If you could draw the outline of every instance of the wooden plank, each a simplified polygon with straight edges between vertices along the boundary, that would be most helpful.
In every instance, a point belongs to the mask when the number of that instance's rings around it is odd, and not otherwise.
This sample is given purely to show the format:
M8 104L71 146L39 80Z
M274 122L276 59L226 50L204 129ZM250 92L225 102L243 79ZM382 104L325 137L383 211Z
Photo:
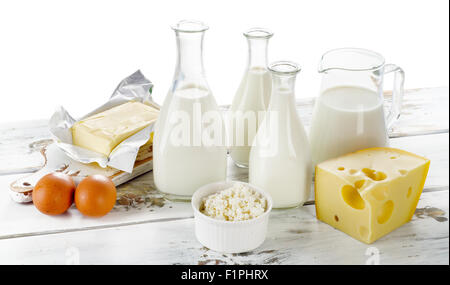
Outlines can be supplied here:
M42 156L40 150L51 142L50 135L47 125L47 120L34 120L0 125L0 175L4 174L23 173L35 171L42 167L44 161Z
M0 124L0 175L30 172L38 170L44 162L39 153L41 147L49 142L50 134L47 128L47 120L34 120L30 121L4 124ZM390 137L399 137L411 135L419 135L448 132L449 114L448 110L449 98L449 91L448 87L441 87L439 88L433 88L410 90L406 90L403 106L402 114L399 121L395 124L390 132ZM309 98L296 102L302 121L308 131L313 109L314 98ZM389 104L389 93L387 91L386 100ZM222 106L225 111L227 106Z
M449 133L442 133L442 134L418 136L403 137L390 139L390 146L408 151L425 157L431 160L430 167L426 183L427 188L446 186L449 185Z
M449 131L449 87L442 87L440 88L425 88L413 90L410 90L404 97L400 119L393 125L390 136L393 137L398 137L447 132ZM387 92L387 97L389 98L391 92Z
M8 185L23 174L0 176L0 239L4 239L19 236L31 236L46 233L66 231L76 231L88 228L95 228L110 227L171 219L185 219L193 216L189 203L178 203L165 200L161 194L157 191L153 181L153 173L149 172L123 185L118 188L118 201L116 207L105 217L98 219L84 218L73 205L65 215L54 217L46 216L37 211L32 204L19 205L11 200L8 196ZM448 142L449 134L443 134L397 138L391 140L391 146L408 150L427 157L432 160L428 177L425 186L424 192L445 189L449 184L448 173L449 169L448 160L449 153ZM229 158L228 163L228 180L248 181L248 170L235 167Z
M438 192L424 193L412 221L370 245L364 244L316 220L314 206L306 206L299 208L275 211L271 214L267 238L264 244L253 252L242 254L222 254L207 249L197 242L194 233L193 219L150 223L120 227L31 237L0 240L0 264L168 264L359 264L379 260L379 264L449 264L449 239L448 206L449 194L448 190ZM378 252L379 258L370 255Z

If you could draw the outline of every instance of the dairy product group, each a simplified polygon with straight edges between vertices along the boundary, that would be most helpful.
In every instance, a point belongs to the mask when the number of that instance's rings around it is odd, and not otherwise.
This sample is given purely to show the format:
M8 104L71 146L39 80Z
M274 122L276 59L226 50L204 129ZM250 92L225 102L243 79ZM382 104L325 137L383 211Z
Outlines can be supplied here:
M312 171L309 144L302 124L295 108L295 96L294 89L296 73L301 69L293 62L278 62L272 65L270 72L267 67L267 44L272 35L267 29L255 28L244 33L249 45L248 66L234 98L231 110L231 137L230 156L239 167L248 167L250 156L250 182L264 189L273 196L275 207L289 207L301 205L309 198ZM177 36L178 62L173 84L165 100L155 127L154 146L154 178L157 189L175 199L190 199L195 190L201 186L216 181L226 180L227 159L226 136L221 114L205 79L202 61L202 41L206 26L199 22L182 21L174 27ZM271 155L266 155L265 141L270 142ZM212 138L213 144L207 144L203 138ZM267 116L267 108L273 115ZM261 140L255 140L254 136L259 136ZM260 127L262 120L267 121ZM288 165L289 171L283 170Z
M270 208L288 208L302 205L309 199L314 167L315 171L314 195L317 219L330 225L365 243L372 243L410 220L414 213L425 183L430 163L429 159L401 150L389 148L387 127L398 117L401 104L404 74L400 68L391 64L387 70L381 55L367 50L346 48L329 51L322 58L319 71L322 75L321 91L315 103L309 141L296 108L295 82L301 67L290 61L277 61L267 65L267 44L273 34L266 29L254 28L244 33L249 45L248 65L232 102L229 124L230 140L228 149L225 122L206 80L202 57L203 39L207 26L196 21L182 21L174 26L178 49L178 61L172 85L160 110L142 102L129 101L77 121L71 126L72 145L109 157L126 140L156 122L153 140L153 171L155 186L170 199L189 200L194 195L193 204L196 220L200 212L204 220L196 223L201 228L196 234L204 245L216 244L219 249L227 248L232 253L252 250L264 242ZM76 188L72 176L58 172L42 177L33 189L33 202L42 213L54 215L66 212L74 200L78 209L86 216L103 216L113 209L116 199L116 191L113 181L107 177L94 175L84 179ZM227 177L227 147L234 162L238 167L249 168L249 184L224 181ZM396 71L392 103L386 118L383 103L383 75ZM142 147L148 155L152 139L148 140ZM214 187L233 186L216 192ZM58 193L64 196L58 201L52 198ZM195 202L203 192L210 194Z
M165 100L155 127L154 144L154 179L158 190L175 199L190 199L194 192L203 185L226 180L228 139L230 156L237 167L249 167L249 183L267 192L272 199L274 208L287 208L303 205L310 196L314 165L316 169L315 199L318 219L331 225L366 243L372 242L409 220L422 191L429 163L426 159L398 150L388 148L387 124L383 104L383 91L384 59L378 54L363 49L342 49L329 52L322 59L322 90L315 104L309 140L297 111L295 99L295 87L296 77L301 68L294 62L280 61L267 65L267 44L273 34L265 29L255 28L244 33L249 45L248 63L242 80L233 99L227 139L223 118L205 78L202 60L202 42L206 26L200 22L182 21L174 27L177 36L178 62L172 86ZM403 71L398 74L401 81L397 86L389 115L391 121L398 117L402 93Z

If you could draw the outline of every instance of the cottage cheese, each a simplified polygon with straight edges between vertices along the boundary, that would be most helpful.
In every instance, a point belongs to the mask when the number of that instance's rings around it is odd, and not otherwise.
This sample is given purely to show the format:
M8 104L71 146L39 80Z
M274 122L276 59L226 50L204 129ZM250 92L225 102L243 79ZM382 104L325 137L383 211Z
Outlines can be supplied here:
M267 203L266 199L261 194L250 188L246 185L237 183L232 187L211 195L203 199L200 211L204 214L215 219L229 221L240 221L253 219L261 215L265 212Z

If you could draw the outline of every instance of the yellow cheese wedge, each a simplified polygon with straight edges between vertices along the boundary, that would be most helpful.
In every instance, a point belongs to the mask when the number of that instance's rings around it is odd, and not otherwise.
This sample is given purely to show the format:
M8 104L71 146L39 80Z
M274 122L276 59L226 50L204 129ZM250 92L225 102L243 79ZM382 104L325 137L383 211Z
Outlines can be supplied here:
M318 219L340 230L356 239L369 244L373 242L409 221L413 215L424 186L429 167L430 160L405 151L391 148L371 148L352 153L320 163L316 166L315 189L316 214Z
M75 123L72 127L72 141L74 145L98 152L108 156L115 147L123 141L156 121L159 111L155 108L145 104L138 102L131 101L94 115Z

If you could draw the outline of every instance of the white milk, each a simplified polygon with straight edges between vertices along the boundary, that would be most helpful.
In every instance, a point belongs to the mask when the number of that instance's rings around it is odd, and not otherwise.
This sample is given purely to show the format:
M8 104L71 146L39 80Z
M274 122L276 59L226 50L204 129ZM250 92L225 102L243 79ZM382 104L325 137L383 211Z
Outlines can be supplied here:
M316 102L312 122L310 136L312 155L314 165L328 159L369 147L379 147L386 146L388 142L382 99L376 92L364 88L348 86L342 86L326 90L320 95Z
M206 128L212 124L204 123L194 126L194 103L200 103L202 116L209 111L220 112L213 96L205 89L189 86L191 87L179 89L172 95L167 98L172 102L165 102L163 109L155 126L155 133L153 150L154 160L154 179L156 187L162 192L173 195L182 196L187 199L200 187L206 184L226 180L227 154L225 143L225 134L223 122L219 114L219 132L223 136L220 145L206 146L201 142L201 134L211 135L212 130ZM173 134L180 134L181 122L178 110L182 112L190 121L183 121L188 128L188 145L183 145L181 137Z
M269 105L272 83L271 75L265 67L253 67L246 72L233 100L231 108L231 126L230 139L232 139L230 149L230 155L236 164L244 167L248 166L250 150L252 143L258 127L261 122L258 118L258 112L265 111ZM238 111L243 113L242 117L236 116ZM255 119L249 119L250 117Z
M249 174L249 182L254 185L259 186L270 194L273 200L273 208L286 208L301 205L309 198L312 178L312 169L309 143L302 124L295 108L295 98L292 91L280 90L274 90L273 97L267 113L258 131L254 146L252 147L250 155Z

